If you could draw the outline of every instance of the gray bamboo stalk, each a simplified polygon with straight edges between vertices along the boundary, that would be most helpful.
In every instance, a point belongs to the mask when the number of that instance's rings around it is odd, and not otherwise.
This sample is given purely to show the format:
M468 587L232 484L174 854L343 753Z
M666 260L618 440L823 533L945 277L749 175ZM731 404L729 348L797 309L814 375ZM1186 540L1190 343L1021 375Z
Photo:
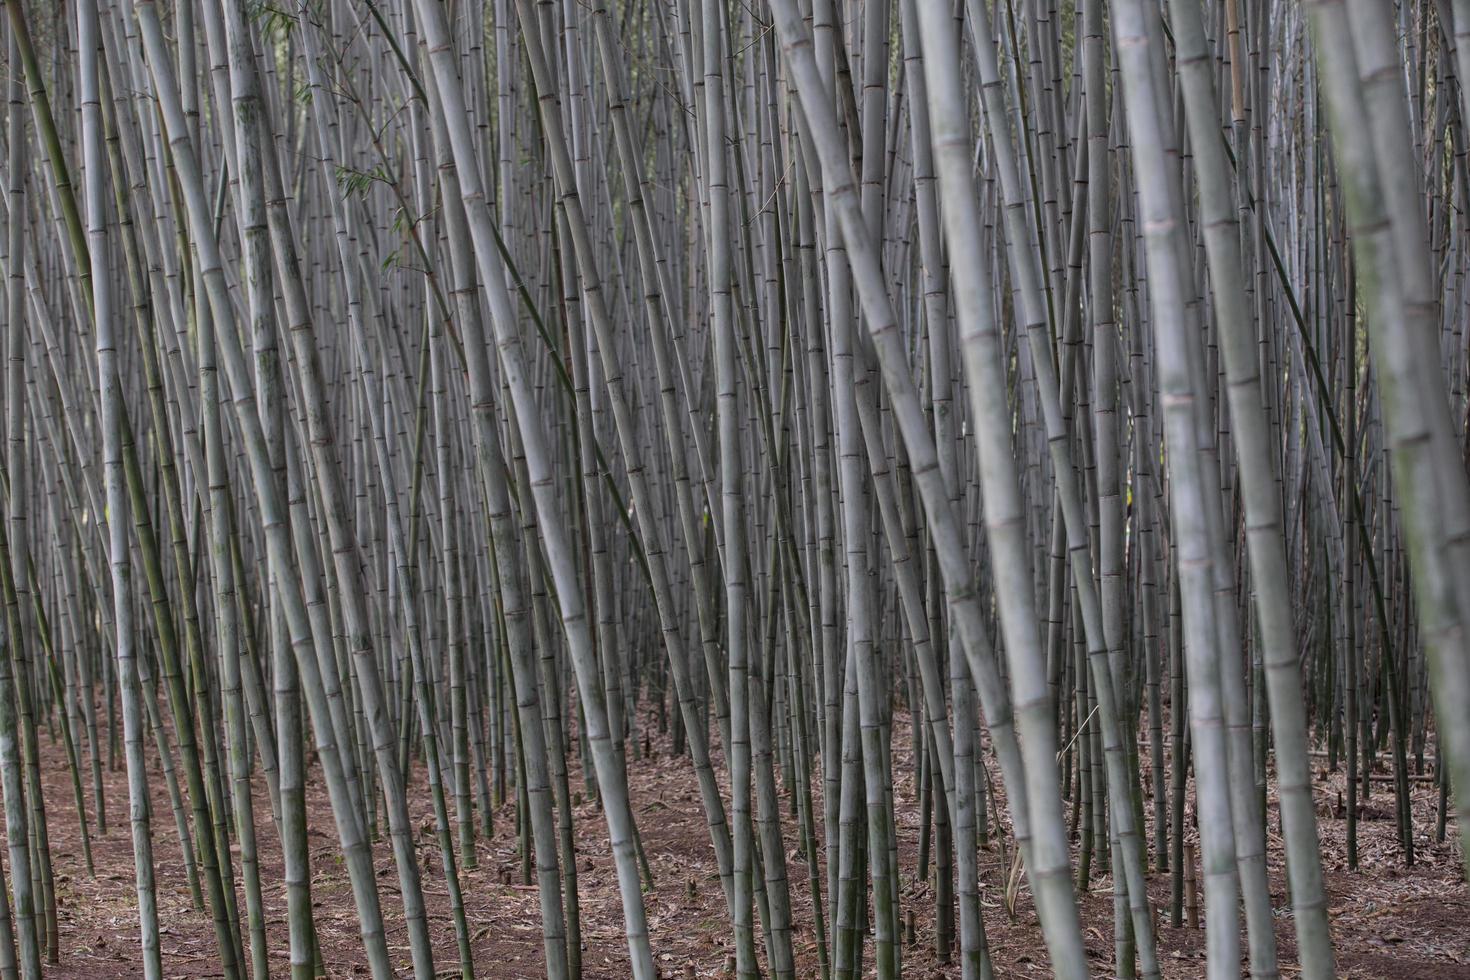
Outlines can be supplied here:
M78 11L84 115L84 148L89 251L92 264L94 321L103 435L104 468L112 575L113 617L128 768L130 814L144 976L149 980L161 980L162 975L150 822L149 784L143 750L143 723L133 630L128 505L123 468L121 422L123 391L118 365L104 206L105 171L97 74L101 41L95 0L81 0ZM25 960L25 935L21 933L22 956ZM40 977L38 960L33 975ZM18 867L12 849L12 868Z
M9 904L16 934L13 941L8 920L3 940L4 962L13 977L18 966L25 980L41 977L40 948L36 925L27 814L25 808L18 723L14 695L13 657L6 629L6 649L0 653L0 752L13 903ZM21 74L12 70L8 84L7 175L7 256L8 262L7 319L12 329L25 323L25 204L24 185L26 141L22 113ZM84 132L87 148L100 141L100 122L91 116L94 109L86 106L89 88L84 84L81 92L84 109L84 126L98 126L99 133ZM81 51L87 51L86 42L96 43L96 13L93 5L89 20L84 12L79 21L83 39ZM19 46L13 23L6 36L10 65L19 61ZM99 209L97 222L99 235L105 231L105 221ZM88 75L95 81L95 57Z
M700 787L701 798L717 861L729 900L730 834L696 705L668 565L663 531L656 522L657 507L649 485L633 417L624 394L624 370L617 356L617 339L603 290L591 239L562 126L563 116L556 99L544 98L539 101L543 130L575 253L579 283L621 449L660 622L660 628L689 742L690 755ZM651 231L644 222L640 184L632 170L625 179L633 196L633 231L640 245L645 287L645 306L655 332L661 334L664 313L660 303ZM518 2L529 59L538 88L553 83L542 46L530 26L530 3ZM667 397L661 406L672 449L678 452L677 418ZM607 47L602 58L615 106L623 101ZM606 32L605 18L593 12L598 33ZM623 152L624 165L637 158L630 152ZM619 138L620 146L632 137L624 131Z
M757 972L753 937L754 851L751 792L750 717L746 623L748 612L743 505L744 470L740 442L741 413L737 403L736 342L730 294L732 278L730 251L731 229L725 141L725 7L714 0L702 0L699 19L703 38L703 182L706 194L710 326L714 350L721 500L720 521L725 536L724 571L730 710L729 766L731 787L732 853L732 922L735 932L738 975L753 978Z
M1463 663L1464 629L1442 526L1444 488L1434 456L1434 429L1427 415L1444 411L1443 381L1436 366L1421 363L1419 339L1409 336L1399 275L1398 245L1386 212L1383 184L1387 180L1376 134L1360 124L1367 112L1350 25L1340 0L1313 0L1308 9L1323 93L1329 112L1329 126L1340 169L1360 289L1369 309L1370 349L1377 375L1393 478L1407 543L1421 634L1428 657L1433 697L1452 788L1470 786L1470 726L1461 708L1470 698L1470 674ZM1470 825L1470 792L1455 793L1455 817L1462 826ZM1470 876L1470 839L1461 838L1462 859Z
M1019 292L1018 323L1027 336L1054 479L1062 508L1073 582L1081 608L1083 635L1091 668L1091 687L1097 700L1110 813L1122 853L1141 971L1146 978L1157 974L1157 952L1144 884L1143 848L1132 803L1132 780L1128 777L1118 695L1093 571L1092 544L1084 515L1085 510L1060 399L1062 392L1054 365L1041 277L1026 221L1026 207L989 18L977 0L969 0L967 7L979 65L986 124L990 130L1005 210L1007 254Z
M557 506L552 465L524 361L491 216L481 186L478 160L443 11L428 0L416 0L429 58L438 87L483 288L489 299L502 375L511 392L524 443L535 505L582 699L599 790L617 868L633 975L640 980L652 980L655 976L633 840L634 830L626 780L614 756L588 622L567 533ZM493 397L487 372L470 360L471 397L476 401ZM466 348L483 346L485 338L471 335L476 323L463 324Z
M1033 883L1054 970L1065 976L1087 975L1075 900L1071 892L1069 862L1056 775L1056 755L1049 708L1043 700L1045 727L1018 747L1011 727L1010 708L975 601L974 588L932 442L902 350L890 301L885 292L877 258L863 222L831 105L824 96L809 34L793 2L777 0L772 10L806 122L807 134L820 160L826 205L838 219L857 287L900 430L931 522L930 533L939 552L948 596L999 756L1018 841L1027 853L1027 871ZM1027 760L1023 768L1020 752L1024 748ZM1041 664L1030 665L1044 675Z
M1202 20L1196 0L1170 0L1181 83L1200 193L1201 219L1225 367L1234 445L1238 456L1256 608L1259 615L1277 764L1278 782L1299 961L1306 976L1326 978L1335 972L1329 931L1308 753L1307 732L1285 554L1280 502L1271 457L1269 426L1261 396L1256 332L1252 324L1241 270L1240 241L1225 149L1217 128L1219 107L1205 45Z
M554 817L546 731L541 722L541 708L528 607L521 572L520 546L515 537L505 461L501 451L494 401L473 398L474 440L492 533L492 553L516 703L532 842L535 855L548 977L558 978L572 975L570 966L580 960L569 947ZM479 322L481 313L474 286L474 265L464 206L458 202L458 184L442 114L430 112L436 152L446 196L454 199L446 209L454 297L460 322ZM468 348L465 353L472 378L489 367L485 351Z
M1207 967L1211 979L1239 977L1238 910L1234 846L1213 592L1213 567L1207 509L1218 504L1205 496L1196 419L1196 399L1206 396L1197 390L1187 337L1183 273L1177 261L1183 225L1168 184L1171 172L1159 134L1162 127L1144 4L1129 0L1113 7L1113 27L1124 85L1125 104L1143 222L1170 480L1170 509L1178 550L1178 568L1185 634L1184 651L1189 667L1189 703L1204 869L1207 922Z
M325 383L314 337L314 326L301 275L287 203L281 188L274 153L267 153L257 193L267 192L270 233L302 397L317 486L332 551L356 685L373 730L370 734L385 798L417 975L433 975L433 959L416 856L411 846L406 787L393 750L397 739L384 713L380 670L372 643L355 542L347 530L345 494L332 448L335 438L328 414ZM417 640L419 633L410 622L408 637L436 830L458 945L461 970L473 974L468 935L442 779L437 728L428 715L426 664ZM237 101L254 99L255 57L248 38L231 48L232 87ZM237 111L242 152L247 145L269 145L272 130L267 104L257 99L254 110ZM226 27L243 33L243 21L229 20Z
M313 642L312 633L292 555L289 523L281 501L254 396L236 337L230 331L235 319L225 287L212 217L204 198L199 168L188 136L172 65L167 55L161 25L152 0L133 3L162 113L187 209L188 223L198 252L218 346L224 361L266 533L269 562L282 604L292 649L308 696L318 748L352 882L364 940L375 977L386 978L390 970L374 878L360 814L352 801L339 752L348 748L338 744Z

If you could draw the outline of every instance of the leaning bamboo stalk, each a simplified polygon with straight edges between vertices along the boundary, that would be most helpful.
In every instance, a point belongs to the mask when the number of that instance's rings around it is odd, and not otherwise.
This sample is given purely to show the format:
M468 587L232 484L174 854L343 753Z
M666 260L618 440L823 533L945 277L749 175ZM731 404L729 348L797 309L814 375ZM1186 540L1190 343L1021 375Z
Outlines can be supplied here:
M1055 969L1068 977L1087 975L1070 875L1055 773L1055 750L1047 751L1048 731L1040 730L1018 747L1010 730L1010 708L974 600L974 594L934 452L895 332L896 322L856 200L831 106L822 95L810 36L793 3L779 0L772 8L796 92L800 98L809 137L820 162L826 202L840 222L841 233L854 267L854 278L890 394L895 397L895 414L931 519L930 533L941 554L941 564L951 604L999 754L1017 837L1028 854L1027 868L1042 908L1042 922ZM1024 768L1019 753L1023 747L1027 754ZM1046 725L1050 726L1050 708L1046 708Z
M6 628L6 648L0 658L0 744L7 835L14 900L7 903L4 937L0 942L0 970L15 978L18 968L26 980L41 977L40 948L35 919L35 893L32 885L28 822L24 801L18 723L14 698L13 657ZM12 70L8 85L7 165L7 318L12 330L25 325L25 205L24 184L26 143L21 105L21 74ZM10 62L14 66L20 55L14 22L6 35ZM95 31L95 7L93 15L83 38L90 38ZM13 919L15 931L13 939L10 923Z
M1234 440L1240 465L1255 602L1260 619L1278 772L1278 782L1300 964L1309 976L1328 977L1334 973L1307 748L1307 730L1291 609L1279 502L1270 454L1268 421L1259 396L1261 383L1255 349L1257 341L1246 307L1237 227L1224 147L1214 127L1218 105L1206 54L1200 12L1196 0L1171 0L1174 33L1180 57L1181 87L1194 148L1193 157L1200 190L1201 217L1221 339Z
M1421 362L1418 338L1407 336L1403 294L1398 280L1396 250L1382 189L1385 178L1374 135L1359 125L1366 111L1352 38L1341 1L1315 0L1308 9L1330 120L1331 135L1341 170L1359 285L1369 308L1370 348L1378 378L1393 475L1413 574L1413 585L1432 678L1432 688L1452 786L1470 786L1470 729L1460 708L1470 697L1470 675L1463 662L1464 628L1440 522L1444 489L1434 457L1434 430L1427 415L1444 411L1443 382ZM1463 825L1470 824L1470 792L1456 794L1456 819ZM1462 838L1462 859L1470 876L1470 840Z
M1210 977L1238 977L1238 916L1234 849L1220 685L1212 571L1206 513L1217 502L1206 498L1198 448L1196 401L1205 394L1194 387L1195 369L1187 341L1183 270L1177 264L1182 221L1168 183L1170 171L1158 135L1161 124L1144 4L1129 1L1114 7L1113 29L1124 81L1124 94L1144 228L1170 478L1171 515L1179 548L1178 573L1186 634L1184 648L1189 668L1189 712L1197 762L1195 767L1204 865L1207 921L1207 960Z
M725 140L725 8L712 0L704 0L698 13L703 36L703 184L706 194L711 331L713 338L721 492L720 523L725 536L724 575L730 707L729 767L731 784L732 854L732 921L736 938L737 973L742 977L755 977L757 970L753 935L754 849L751 808L750 717L746 624L748 613L742 489L743 481L739 410L737 405L735 340L731 304L731 228Z
M1027 228L1026 207L997 58L996 45L990 22L978 2L966 4L979 64L986 124L990 128L1004 207L1008 257L1019 293L1017 326L1026 336L1054 479L1062 511L1074 586L1081 607L1083 634L1098 711L1110 808L1121 850L1142 971L1147 977L1157 972L1157 950L1143 886L1143 850L1131 804L1131 781L1126 774L1121 716L1092 562L1092 545L1086 525L1084 500L1061 407L1062 383L1055 369L1042 280Z
M433 973L433 960L416 857L409 839L406 786L393 754L394 734L383 715L381 677L372 645L358 562L350 542L340 473L330 451L335 439L328 415L325 386L290 220L274 153L267 153L255 194L268 193L266 215L287 317L287 332L292 340L320 500L335 565L356 686L374 730L370 733L385 796L417 974ZM473 973L459 879L441 775L436 725L429 722L425 665L416 641L419 632L409 625L409 648L421 715L428 779L462 970ZM231 81L237 102L255 99L255 109L236 108L242 148L264 142L271 131L267 105L252 93L255 84L254 55L246 35L231 50ZM244 34L243 18L231 18L225 24L235 37Z
M101 41L95 1L82 0L79 17L83 103L90 125L84 125L89 251L92 260L93 308L104 448L104 480L106 488L116 653L121 687L130 798L130 818L137 887L143 971L148 980L159 980L162 975L150 823L149 789L143 753L141 706L132 627L131 564L120 422L122 394L114 335L110 271L107 267L108 247L104 214L104 175L99 97L96 82ZM26 936L21 932L23 956ZM33 975L40 976L38 960Z
M280 498L254 396L235 337L229 331L234 323L234 314L225 291L221 263L210 211L205 202L197 161L189 143L171 62L166 50L156 9L150 0L133 3L173 154L195 246L200 251L201 271L220 352L224 362L264 522L268 552L301 678L305 687L339 831L351 876L365 944L375 976L386 976L389 970L375 885L361 821L350 796L339 753L346 748L336 741L320 667L311 644L312 634L291 554L290 530Z
M473 398L474 441L492 536L492 555L517 712L532 842L536 859L548 977L568 976L575 960L569 946L552 798L546 730L541 723L541 701L532 649L532 635L513 522L506 464L494 422L495 403ZM455 301L461 323L478 321L481 314L475 288L469 229L463 204L456 202L446 208ZM432 114L434 146L447 196L457 198L458 183L441 113ZM486 365L485 356L469 348L465 357L472 371Z
M581 291L621 449L639 527L675 691L688 733L691 759L699 782L702 803L723 882L730 876L730 834L703 732L698 723L694 695L676 609L663 532L654 520L657 512L633 418L624 393L624 370L617 357L616 336L607 304L562 125L562 115L555 100L541 99L542 130L550 155L577 267L575 277ZM553 83L542 46L528 26L532 14L529 3L518 3L529 60L538 87ZM655 324L663 318L652 268L645 275L645 305ZM640 241L649 236L642 225L642 213L634 210L634 232ZM663 405L665 424L674 425L669 405ZM644 253L652 259L651 247ZM639 187L629 178L632 189Z
M569 541L555 500L551 462L526 369L490 215L480 183L479 167L443 11L426 0L416 0L430 61L441 98L482 285L489 299L502 373L512 395L524 443L534 499L586 717L597 780L617 868L633 975L641 980L651 980L655 975L633 841L634 828L625 778L614 758L585 609L582 603ZM479 360L485 338L468 334L476 325L473 321L460 327L467 331L465 348L479 348L469 359L472 396L476 401L493 397L487 365Z

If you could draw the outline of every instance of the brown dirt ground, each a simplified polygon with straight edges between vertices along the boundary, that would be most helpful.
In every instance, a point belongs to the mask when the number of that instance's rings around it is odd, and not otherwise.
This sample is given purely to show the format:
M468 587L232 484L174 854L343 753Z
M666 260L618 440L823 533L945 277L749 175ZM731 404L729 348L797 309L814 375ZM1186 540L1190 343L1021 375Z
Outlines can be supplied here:
M1391 980L1470 980L1470 900L1459 864L1454 829L1445 844L1433 842L1435 790L1428 782L1412 784L1418 862L1403 868L1394 835L1390 785L1379 783L1360 823L1360 871L1348 871L1338 797L1343 778L1314 757L1319 817L1339 976ZM714 861L688 759L669 756L667 739L653 738L654 755L629 763L635 811L656 886L645 894L655 956L666 977L720 975L731 943ZM46 974L58 978L130 977L139 971L134 877L124 772L105 772L110 832L92 840L97 874L86 874L68 769L61 744L43 739L43 767L58 894L62 957ZM477 973L481 977L534 977L543 974L536 888L520 883L512 801L495 813L495 835L478 840L479 868L462 873ZM179 978L220 976L210 922L191 905L163 779L152 779L154 840L165 976ZM315 911L323 952L331 976L367 975L354 908L319 770L312 768L308 803ZM585 976L618 979L628 975L620 907L600 810L584 801L576 809ZM957 969L936 960L931 883L915 880L919 815L905 721L900 720L894 747L903 905L916 916L917 943L902 950L906 974L922 978L958 976ZM1005 871L998 847L981 852L983 916L999 978L1049 976L1039 931L1023 885L1014 919L1004 909ZM441 976L456 964L455 943L422 768L413 797L417 843ZM263 785L257 780L256 812L263 853L262 874L273 976L285 976L287 947L283 875ZM1112 882L1103 876L1082 897L1082 913L1096 976L1111 974ZM817 975L805 865L793 846L798 834L788 812L786 833L801 976ZM1298 975L1277 818L1273 809L1268 860L1284 977ZM1203 977L1203 930L1169 927L1163 911L1159 936L1165 977ZM395 963L408 976L409 959L391 854L384 842L376 847L379 885ZM1170 877L1153 873L1149 889L1156 908L1167 909Z

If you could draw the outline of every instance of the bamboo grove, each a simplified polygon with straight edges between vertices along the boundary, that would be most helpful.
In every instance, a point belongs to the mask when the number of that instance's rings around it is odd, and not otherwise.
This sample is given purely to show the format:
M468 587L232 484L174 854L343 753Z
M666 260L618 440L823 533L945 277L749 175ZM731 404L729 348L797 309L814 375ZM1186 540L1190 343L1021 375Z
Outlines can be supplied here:
M514 834L538 901L545 975L584 975L578 840L610 845L627 948L614 973L652 980L668 972L646 903L653 881L629 779L668 738L700 806L738 975L898 977L910 952L913 902L931 906L939 958L967 978L993 976L986 921L1029 916L1054 976L1160 977L1159 929L1179 925L1198 852L1210 978L1335 975L1314 782L1320 769L1345 772L1347 860L1356 867L1361 799L1388 796L1402 863L1427 841L1459 840L1470 811L1470 335L1470 0L63 0L4 0L3 440L0 444L0 770L5 822L0 978L34 978L67 959L49 826L76 825L89 872L98 840L127 839L136 880L136 972L166 975L156 869L181 865L220 974L233 980L339 973L318 934L309 832L335 841L371 976L496 976L466 918L467 880L494 834ZM1077 896L1104 887L1112 893L1111 950L1089 956ZM1274 907L1267 852L1284 852L1289 909ZM1410 808L1411 787L1429 781L1439 794L1432 824ZM331 819L307 820L311 784L325 787ZM43 760L68 772L43 795ZM282 892L286 928L266 928ZM573 820L584 796L601 818Z

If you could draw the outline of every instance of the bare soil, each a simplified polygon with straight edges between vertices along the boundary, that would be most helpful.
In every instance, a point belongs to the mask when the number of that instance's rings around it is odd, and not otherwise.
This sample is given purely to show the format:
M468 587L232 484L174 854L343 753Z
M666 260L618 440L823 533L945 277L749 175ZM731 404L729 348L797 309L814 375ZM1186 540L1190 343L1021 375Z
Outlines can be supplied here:
M1319 821L1339 976L1391 980L1470 980L1470 899L1459 863L1455 828L1443 844L1433 840L1437 793L1431 781L1412 784L1417 863L1404 868L1395 837L1390 784L1377 784L1360 821L1360 869L1348 871L1339 798L1344 778L1314 757ZM661 972L672 978L723 974L732 939L690 762L670 755L668 739L654 735L652 754L629 763L635 812L655 884L645 895L654 952ZM139 974L135 882L124 772L105 772L109 833L92 836L95 876L85 870L70 775L62 745L43 736L43 773L59 903L60 961L46 972L56 978L130 977ZM522 884L513 799L494 814L495 835L477 840L478 868L461 872L478 977L528 978L543 975L539 909L534 885ZM181 978L221 976L210 920L192 906L163 777L151 778L154 849L165 976ZM580 796L575 811L584 972L587 978L622 978L628 974L621 910L600 809ZM313 766L308 800L315 914L324 959L332 977L367 976L356 915L325 790ZM958 976L958 969L935 956L932 882L916 880L919 812L905 722L898 722L894 751L903 908L914 913L917 940L902 951L905 974L922 978ZM1023 883L1012 916L1004 899L1009 859L994 845L981 852L982 913L998 977L1049 977L1044 945ZM431 812L420 766L412 793L416 839L441 975L453 971L458 959ZM288 974L284 879L264 785L257 779L255 810L262 849L262 876L273 977ZM1204 931L1168 925L1169 875L1150 872L1150 894L1157 913L1164 976L1187 979L1204 976ZM783 801L801 977L817 976L806 863L798 852L795 820ZM1087 944L1097 977L1112 975L1112 880L1101 875L1081 897ZM1273 806L1268 840L1271 883L1283 977L1298 975L1278 820ZM411 973L396 876L388 846L376 847L378 882L396 967ZM573 791L583 788L579 769L573 776Z

